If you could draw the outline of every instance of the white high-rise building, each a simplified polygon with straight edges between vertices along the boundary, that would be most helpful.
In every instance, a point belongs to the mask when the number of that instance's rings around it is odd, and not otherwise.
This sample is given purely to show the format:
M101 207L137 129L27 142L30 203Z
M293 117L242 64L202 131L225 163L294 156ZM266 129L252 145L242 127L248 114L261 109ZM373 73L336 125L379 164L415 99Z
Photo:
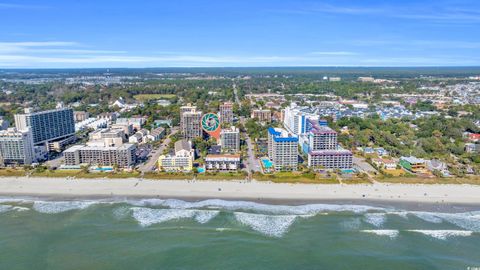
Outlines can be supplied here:
M220 133L220 144L222 148L222 151L226 151L237 152L240 150L240 134L239 129L234 126L230 127L232 128L226 129L222 129Z
M270 127L268 130L268 155L273 164L274 168L279 171L286 170L297 170L298 164L298 136L291 136L288 131L278 128L274 128Z
M283 112L284 116L283 124L286 129L290 132L296 135L301 135L307 132L307 120L310 119L319 121L319 115L311 111L312 110L308 107L297 106L294 102L291 105L285 108Z
M24 130L20 131L15 128L8 128L10 129L0 131L0 166L11 165L30 165L35 162L35 153L32 135L29 129Z

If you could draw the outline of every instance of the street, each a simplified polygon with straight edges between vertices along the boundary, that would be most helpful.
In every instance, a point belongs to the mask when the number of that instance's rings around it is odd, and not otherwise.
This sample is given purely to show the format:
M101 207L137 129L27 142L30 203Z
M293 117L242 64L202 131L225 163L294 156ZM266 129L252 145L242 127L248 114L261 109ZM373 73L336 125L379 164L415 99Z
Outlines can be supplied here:
M143 173L152 171L155 167L158 159L163 152L168 146L171 140L170 137L178 132L178 127L172 127L171 130L170 134L168 135L160 146L159 148L155 149L151 152L151 157L144 163L139 166L139 171Z

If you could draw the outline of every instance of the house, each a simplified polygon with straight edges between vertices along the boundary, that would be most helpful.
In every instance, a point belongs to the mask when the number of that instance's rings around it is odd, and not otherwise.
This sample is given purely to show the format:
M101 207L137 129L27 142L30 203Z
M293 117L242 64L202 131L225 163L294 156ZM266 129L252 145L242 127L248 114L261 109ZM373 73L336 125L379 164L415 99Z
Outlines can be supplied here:
M438 171L445 177L451 176L450 175L450 171L449 173L447 165L439 160L435 159L431 159L433 160L427 160L426 163L426 168L432 172L434 171Z
M146 141L153 142L155 142L161 140L165 135L165 130L163 127L159 127L154 129L147 135L146 136Z
M472 142L476 142L480 141L480 133L470 133L468 137L468 139Z
M468 153L480 153L480 144L468 143L466 143L465 146L465 152Z
M378 167L376 168L382 168L385 170L395 170L397 167L397 162L391 159L377 158L373 159L372 158L372 163Z
M374 150L378 155L378 156L382 157L383 156L388 156L389 154L389 152L382 147L378 147L380 148L374 148Z
M425 160L424 159L420 159L413 156L407 157L403 157L403 155L400 159L399 164L405 169L412 172L417 173L421 173L425 172L426 168Z
M129 143L136 144L142 143L143 141L143 137L141 133L138 132L134 134L129 137Z
M168 119L163 119L159 120L155 120L153 125L156 127L159 127L165 125L169 127L172 127L172 120Z

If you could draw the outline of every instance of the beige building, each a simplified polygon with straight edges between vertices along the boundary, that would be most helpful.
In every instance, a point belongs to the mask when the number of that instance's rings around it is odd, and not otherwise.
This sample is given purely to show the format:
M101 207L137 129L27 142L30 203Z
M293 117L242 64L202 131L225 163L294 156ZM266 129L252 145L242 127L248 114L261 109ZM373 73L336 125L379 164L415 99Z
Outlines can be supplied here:
M190 172L193 168L194 155L194 151L191 146L191 142L184 140L180 140L175 143L174 152L173 154L161 155L158 160L158 169L162 171L177 171Z
M272 115L270 110L264 109L254 109L256 110L252 110L251 117L251 118L256 119L257 119L261 122L269 123L272 119Z

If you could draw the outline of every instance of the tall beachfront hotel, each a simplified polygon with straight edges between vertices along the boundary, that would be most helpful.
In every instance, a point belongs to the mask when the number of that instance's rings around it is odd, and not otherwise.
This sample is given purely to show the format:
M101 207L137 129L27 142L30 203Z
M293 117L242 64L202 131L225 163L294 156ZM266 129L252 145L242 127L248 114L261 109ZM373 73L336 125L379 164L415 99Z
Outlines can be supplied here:
M284 129L270 127L268 130L268 155L273 164L275 170L282 171L293 171L297 170L298 166L298 137L292 135Z
M353 165L353 156L351 151L341 148L337 142L337 132L324 124L322 125L319 121L308 119L307 122L307 142L302 145L303 150L308 156L308 167L316 169L351 169Z
M18 130L23 130L30 129L32 136L34 145L40 145L45 144L48 150L53 150L53 145L59 145L60 148L71 142L75 134L75 126L73 110L70 108L60 108L51 110L35 112L30 108L26 108L24 114L15 114L15 125ZM52 144L52 142L57 142L57 144ZM58 151L62 149L54 149Z

